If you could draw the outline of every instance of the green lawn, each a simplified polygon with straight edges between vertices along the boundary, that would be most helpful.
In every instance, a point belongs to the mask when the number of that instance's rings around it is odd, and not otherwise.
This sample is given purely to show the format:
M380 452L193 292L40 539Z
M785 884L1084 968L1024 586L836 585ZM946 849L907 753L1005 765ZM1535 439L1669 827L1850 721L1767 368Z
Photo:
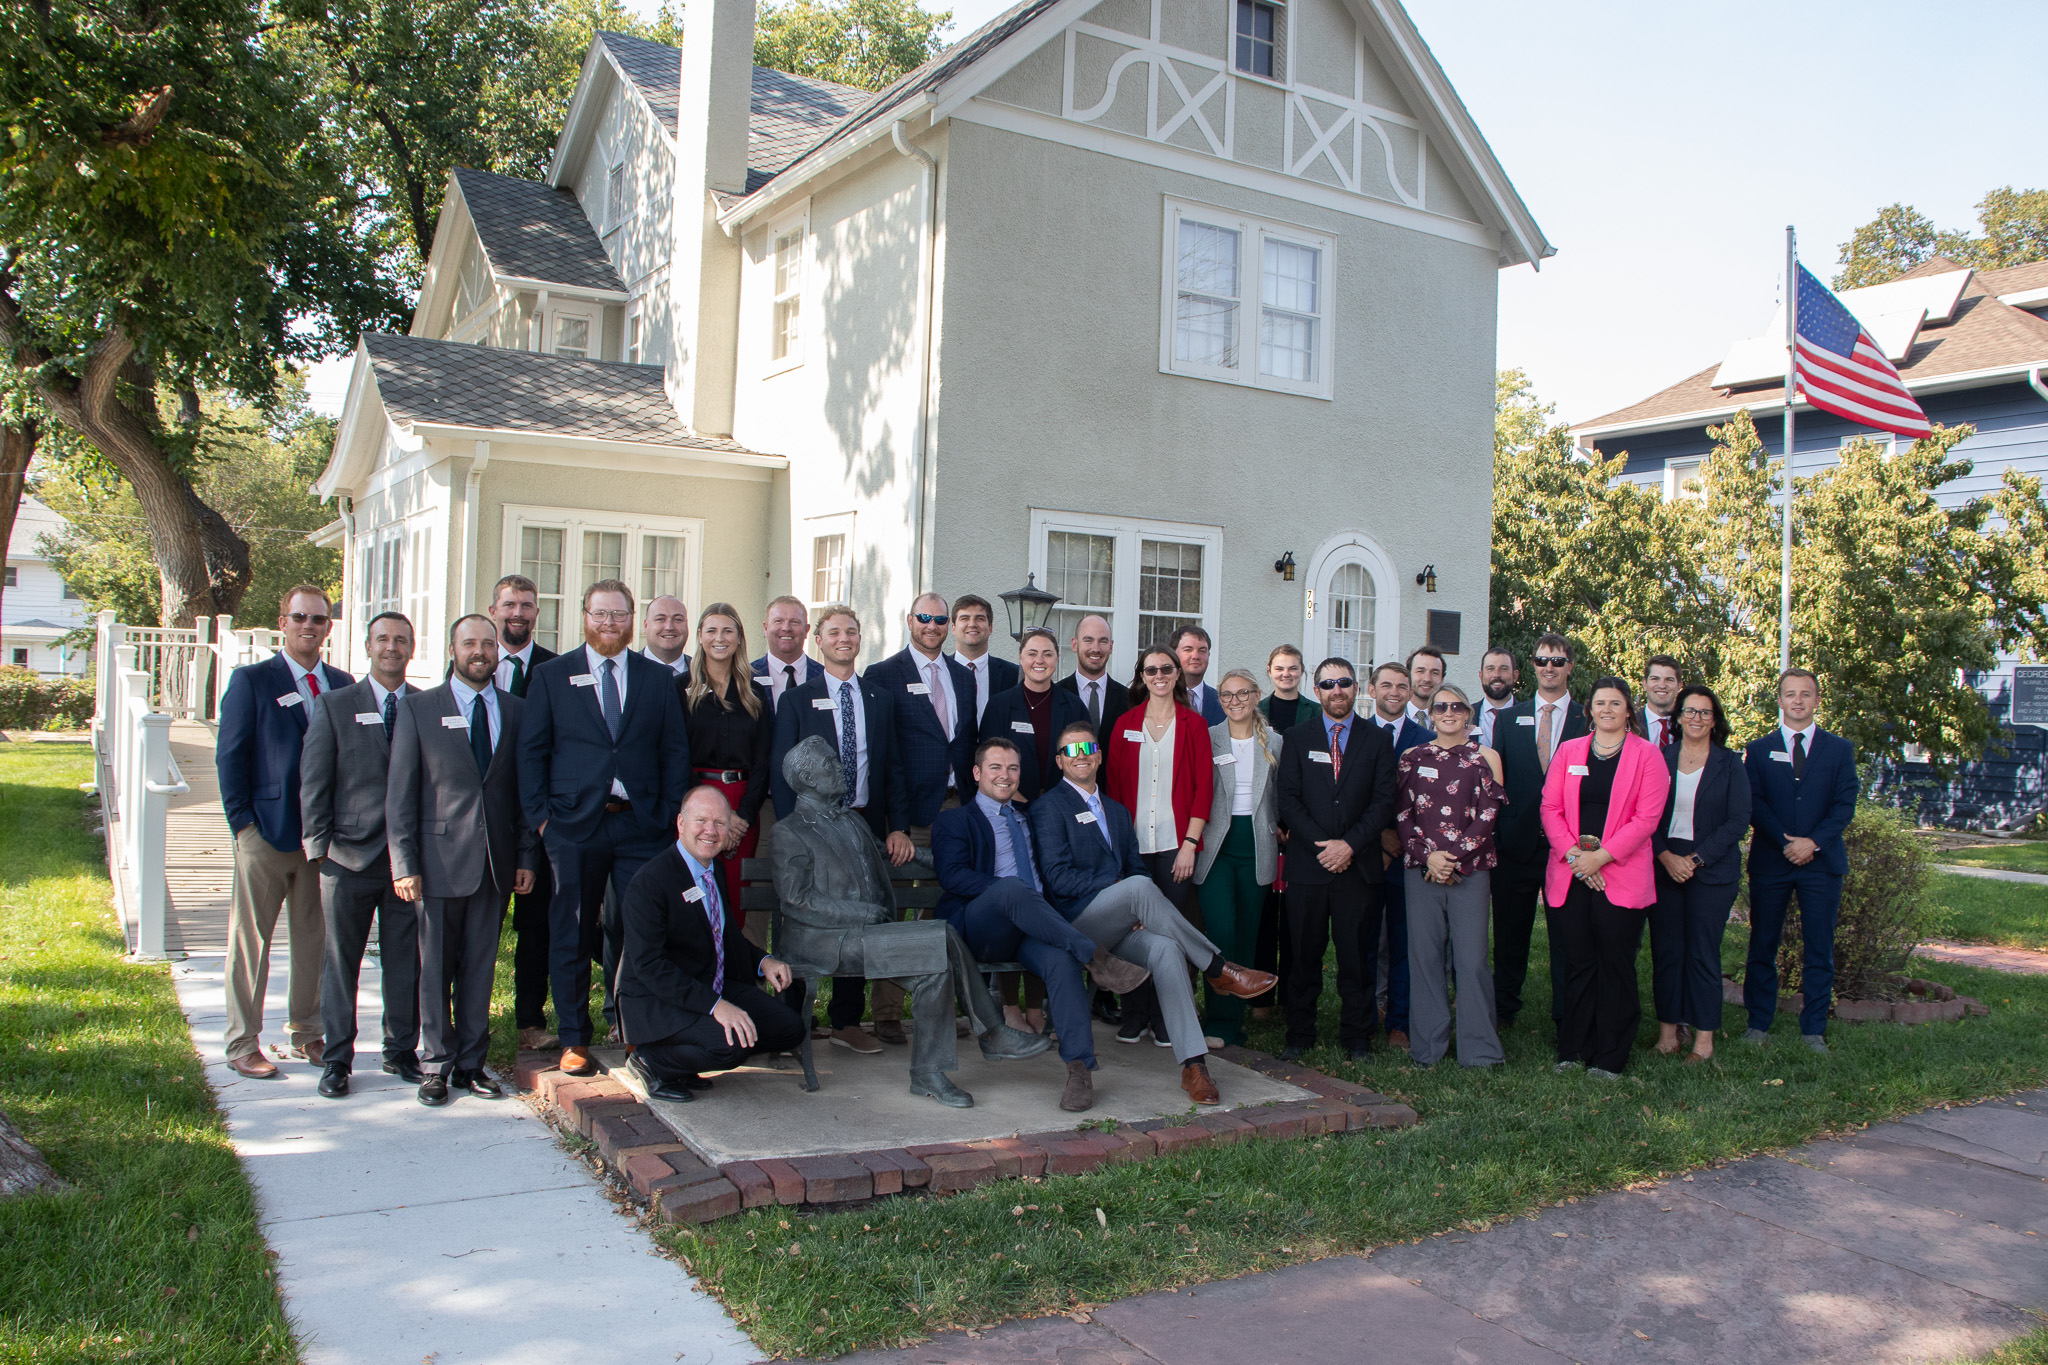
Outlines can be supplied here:
M0 1104L73 1189L0 1203L0 1363L113 1362L295 1362L298 1358L270 1274L250 1188L229 1144L164 969L125 964L99 840L90 832L80 783L92 777L88 749L0 743Z
M1932 894L1951 912L1945 924L1945 934L1960 940L2048 951L2048 887L1953 875L1936 875Z
M2048 874L2048 839L2003 841L1933 853L1934 861L2004 870Z
M1972 1365L2048 1365L2048 1327L2037 1330L1967 1364Z

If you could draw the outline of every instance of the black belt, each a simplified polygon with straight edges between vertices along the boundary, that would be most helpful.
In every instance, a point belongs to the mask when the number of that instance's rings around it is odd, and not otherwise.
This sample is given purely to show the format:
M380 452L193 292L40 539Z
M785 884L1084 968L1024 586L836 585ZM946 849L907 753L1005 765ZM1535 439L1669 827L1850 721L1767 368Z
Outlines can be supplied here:
M628 800L613 798L607 798L604 808L606 813L624 813L632 810L632 803Z
M742 770L724 770L704 768L697 768L693 770L698 776L726 783L741 783L746 781L747 773Z

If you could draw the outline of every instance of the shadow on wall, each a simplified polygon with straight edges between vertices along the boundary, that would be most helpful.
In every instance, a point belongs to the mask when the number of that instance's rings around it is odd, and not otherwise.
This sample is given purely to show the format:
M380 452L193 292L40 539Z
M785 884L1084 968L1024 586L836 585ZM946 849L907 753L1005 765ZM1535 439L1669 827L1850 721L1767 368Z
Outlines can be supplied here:
M919 356L915 354L923 224L917 178L866 213L835 223L820 322L828 353L826 420L837 441L844 463L844 478L863 500L877 499L902 481L901 493L908 498L913 432L901 438L889 418L876 421L883 393L889 392L915 411Z

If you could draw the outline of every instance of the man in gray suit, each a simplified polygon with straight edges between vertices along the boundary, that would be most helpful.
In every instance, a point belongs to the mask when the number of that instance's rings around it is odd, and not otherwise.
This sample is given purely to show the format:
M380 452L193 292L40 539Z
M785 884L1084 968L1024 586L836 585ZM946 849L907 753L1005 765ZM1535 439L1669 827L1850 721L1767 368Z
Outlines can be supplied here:
M502 1098L503 1088L485 1072L491 989L507 897L531 890L540 849L521 812L517 779L517 751L524 701L497 687L498 633L490 618L472 613L451 628L451 673L442 686L406 698L397 709L386 808L396 894L421 905L423 1079L417 1099L429 1107L447 1104L452 1086L486 1098Z
M361 681L321 694L311 708L300 761L302 840L305 857L318 871L325 932L320 994L324 1049L318 1094L333 1099L347 1096L356 1036L359 974L373 916L378 924L382 971L383 1071L419 1082L419 964L416 911L394 893L387 849L385 802L391 734L398 704L408 691L404 675L414 651L414 631L407 617L389 611L371 619L365 635L371 672Z

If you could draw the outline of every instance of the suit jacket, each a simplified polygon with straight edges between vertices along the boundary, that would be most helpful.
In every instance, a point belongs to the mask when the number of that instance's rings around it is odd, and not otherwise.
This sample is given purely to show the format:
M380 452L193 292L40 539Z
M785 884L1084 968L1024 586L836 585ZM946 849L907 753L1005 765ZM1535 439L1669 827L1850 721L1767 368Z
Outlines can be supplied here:
M997 694L1019 685L1021 674L1018 664L990 655L985 656L988 674L988 697L991 701ZM957 663L957 655L948 656ZM961 664L962 671L968 671L965 664ZM969 696L975 695L970 688Z
M864 815L877 840L886 840L888 833L909 830L911 804L895 728L895 699L888 692L863 685L858 689L864 717L868 759L868 799ZM828 675L820 668L809 681L787 694L776 712L770 764L772 796L778 818L787 818L797 799L782 770L786 757L804 738L819 736L835 754L840 752L833 713L829 708Z
M1193 879L1198 884L1205 881L1224 842L1240 782L1250 781L1256 877L1259 884L1270 886L1278 876L1278 802L1277 761L1284 748L1284 737L1268 728L1266 750L1275 760L1269 763L1254 747L1254 759L1247 772L1240 772L1231 745L1228 721L1210 727L1213 775L1213 799Z
M1809 837L1820 847L1812 864L1838 877L1846 873L1846 850L1843 835L1854 815L1858 786L1853 746L1840 736L1817 727L1802 778L1794 780L1782 729L1778 728L1747 746L1745 757L1756 838L1752 838L1748 868L1752 879L1760 875L1792 876L1799 870L1782 856L1783 844L1791 837Z
M693 780L685 723L670 670L631 649L618 656L626 665L626 693L618 738L614 741L605 723L596 679L581 685L572 680L589 673L590 655L581 647L531 670L520 735L517 768L521 800L528 823L538 832L545 823L574 843L590 838L603 818L614 778L621 782L632 805L630 815L647 838L672 840L677 812Z
M768 698L772 715L776 704L771 671L772 657L765 654L752 661L750 666L753 678ZM816 660L804 655L806 676L804 682L820 674L821 666Z
M391 744L390 775L384 804L394 877L421 876L427 896L450 899L470 895L488 883L502 894L511 894L517 869L539 869L539 840L522 807L519 777L523 723L529 704L499 688L496 693L501 728L487 772L479 775L467 727L445 723L465 716L451 683L408 694L400 699Z
M1206 723L1212 726L1225 721L1227 717L1221 706L1215 687L1206 680L1190 688L1190 709L1198 710Z
M971 796L964 804L940 813L931 828L931 856L942 894L933 914L965 933L964 916L968 904L995 885L998 880L995 870L996 838L991 823ZM1028 811L1018 810L1029 827Z
M1607 901L1617 907L1642 908L1655 904L1656 897L1651 839L1665 810L1671 776L1660 751L1641 736L1625 733L1600 842L1615 859L1601 869ZM1592 736L1584 734L1557 746L1543 789L1541 813L1550 853L1545 875L1546 896L1551 907L1563 906L1573 880L1565 855L1581 835L1579 800L1585 775L1571 771L1588 767Z
M1341 777L1335 779L1322 712L1285 733L1279 768L1278 812L1290 831L1297 857L1288 866L1289 885L1327 885L1354 878L1372 885L1385 881L1380 835L1392 822L1397 798L1397 766L1390 741L1379 727L1354 715L1347 734ZM1332 874L1315 858L1317 841L1342 838L1354 851L1353 861L1343 874Z
M1103 823L1098 823L1081 793L1063 778L1030 805L1028 816L1045 896L1049 903L1070 921L1084 912L1100 892L1131 876L1146 876L1131 815L1098 785L1098 793L1103 809Z
M962 794L973 791L972 757L978 736L972 702L974 695L972 675L948 655L941 658L954 692L951 735L942 732L927 689L929 682L920 659L907 647L870 667L862 677L864 695L870 688L891 697L907 795L905 817L909 826L929 827L945 799L949 775Z
M1537 718L1534 697L1519 703L1496 721L1494 749L1501 755L1503 785L1507 804L1501 809L1495 844L1500 862L1528 865L1545 863L1551 854L1544 830L1541 809L1545 778L1535 742ZM1553 739L1553 756L1564 740L1587 734L1585 714L1577 701L1566 698L1562 731Z
M1064 692L1055 686L1051 688L1050 724L1052 729L1045 764L1040 764L1035 732L1022 684L992 696L979 726L977 742L1006 737L1018 747L1021 761L1021 775L1016 797L1027 804L1063 779L1055 762L1058 733L1068 724L1089 719L1079 695Z
M1130 707L1128 688L1105 674L1102 689L1101 719L1098 729L1105 730ZM1060 679L1055 686L1082 698L1079 675L1075 673ZM1086 715L1086 703L1083 697L1083 714Z
M281 853L302 852L303 827L300 797L301 754L309 725L308 712L285 657L281 654L235 669L220 702L216 748L217 776L226 818L234 834L254 823L262 837ZM316 665L324 693L353 684L352 676L323 662Z
M366 679L322 695L311 708L301 756L300 793L303 850L310 861L328 857L350 871L367 871L384 856L386 845L385 803L390 747L370 682Z
M1692 810L1693 853L1702 863L1692 877L1703 884L1732 884L1741 876L1740 842L1751 825L1751 794L1742 759L1724 745L1716 744L1710 747L1707 763L1700 773ZM1668 830L1677 799L1676 779L1682 740L1662 751L1673 784L1652 839L1653 855L1668 851Z
M516 689L507 689L513 696L522 698L526 695L531 679L532 672L542 664L559 656L554 652L535 641L528 656L528 666ZM446 682L453 674L453 658L444 662L443 678ZM501 663L508 657L508 653L500 641L500 657Z
M757 984L764 954L743 936L722 925L725 957L723 991L713 990L717 961L712 927L696 881L674 843L643 865L627 888L620 910L623 943L616 996L625 1038L640 1044L656 1043L680 1033L710 1013L720 998L729 998ZM685 898L698 891L699 899Z

